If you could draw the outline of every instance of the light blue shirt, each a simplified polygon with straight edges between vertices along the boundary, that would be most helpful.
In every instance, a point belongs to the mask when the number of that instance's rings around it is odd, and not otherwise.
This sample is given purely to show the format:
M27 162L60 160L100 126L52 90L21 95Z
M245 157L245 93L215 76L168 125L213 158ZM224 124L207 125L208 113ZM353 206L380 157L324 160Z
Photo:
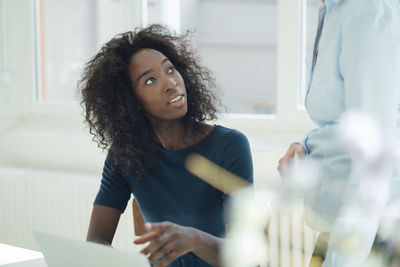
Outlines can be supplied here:
M393 133L399 126L398 122L400 91L400 0L326 0L326 10L321 34L317 48L318 54L316 62L313 67L306 96L306 109L310 117L318 127L307 134L302 141L308 155L321 164L321 177L317 189L309 194L306 199L306 222L317 231L332 231L333 225L343 203L349 175L352 171L352 163L346 149L341 146L336 134L339 119L346 111L357 110L369 115L377 121L384 134ZM350 266L343 262L335 265L333 259L330 266Z

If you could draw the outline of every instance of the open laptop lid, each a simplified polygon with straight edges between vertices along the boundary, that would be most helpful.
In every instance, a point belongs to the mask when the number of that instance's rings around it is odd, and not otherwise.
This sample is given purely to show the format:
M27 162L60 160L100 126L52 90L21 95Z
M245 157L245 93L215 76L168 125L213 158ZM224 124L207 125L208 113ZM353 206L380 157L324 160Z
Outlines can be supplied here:
M143 254L137 253L131 253L111 248L104 245L89 242L73 240L45 233L35 232L33 234L36 241L46 260L48 267L87 267L91 266L102 267L150 267L148 260Z

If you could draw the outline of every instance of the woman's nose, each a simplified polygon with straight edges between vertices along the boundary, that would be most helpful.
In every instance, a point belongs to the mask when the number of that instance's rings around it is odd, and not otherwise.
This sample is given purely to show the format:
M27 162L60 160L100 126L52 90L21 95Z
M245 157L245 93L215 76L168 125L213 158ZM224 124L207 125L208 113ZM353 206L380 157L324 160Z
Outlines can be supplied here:
M171 91L175 91L177 87L177 82L174 80L168 80L168 82L165 87L165 92L169 93Z

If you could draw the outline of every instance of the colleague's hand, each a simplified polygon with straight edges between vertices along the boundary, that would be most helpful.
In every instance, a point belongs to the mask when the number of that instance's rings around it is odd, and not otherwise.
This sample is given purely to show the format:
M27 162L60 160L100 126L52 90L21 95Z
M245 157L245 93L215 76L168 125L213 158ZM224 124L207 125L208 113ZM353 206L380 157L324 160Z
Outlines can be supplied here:
M143 244L149 241L149 244L143 249L140 252L146 255L151 263L160 260L154 267L162 267L167 266L173 262L177 258L196 249L199 243L199 239L198 230L191 227L185 227L169 222L163 222L159 223L146 223L145 227L147 231L144 235L138 238L133 242L136 244Z
M279 160L279 164L277 168L282 178L284 175L285 170L287 170L288 164L296 157L304 157L306 153L306 151L302 144L295 142L294 141L289 147L285 155Z

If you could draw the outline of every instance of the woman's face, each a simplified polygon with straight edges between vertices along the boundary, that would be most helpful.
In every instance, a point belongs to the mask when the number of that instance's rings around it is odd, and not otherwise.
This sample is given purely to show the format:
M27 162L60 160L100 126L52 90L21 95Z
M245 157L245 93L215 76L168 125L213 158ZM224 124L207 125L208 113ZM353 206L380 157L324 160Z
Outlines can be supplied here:
M153 123L158 123L182 118L187 112L186 90L183 78L166 56L154 49L143 49L132 55L130 62L130 76L132 83L134 93L141 103L148 119Z

